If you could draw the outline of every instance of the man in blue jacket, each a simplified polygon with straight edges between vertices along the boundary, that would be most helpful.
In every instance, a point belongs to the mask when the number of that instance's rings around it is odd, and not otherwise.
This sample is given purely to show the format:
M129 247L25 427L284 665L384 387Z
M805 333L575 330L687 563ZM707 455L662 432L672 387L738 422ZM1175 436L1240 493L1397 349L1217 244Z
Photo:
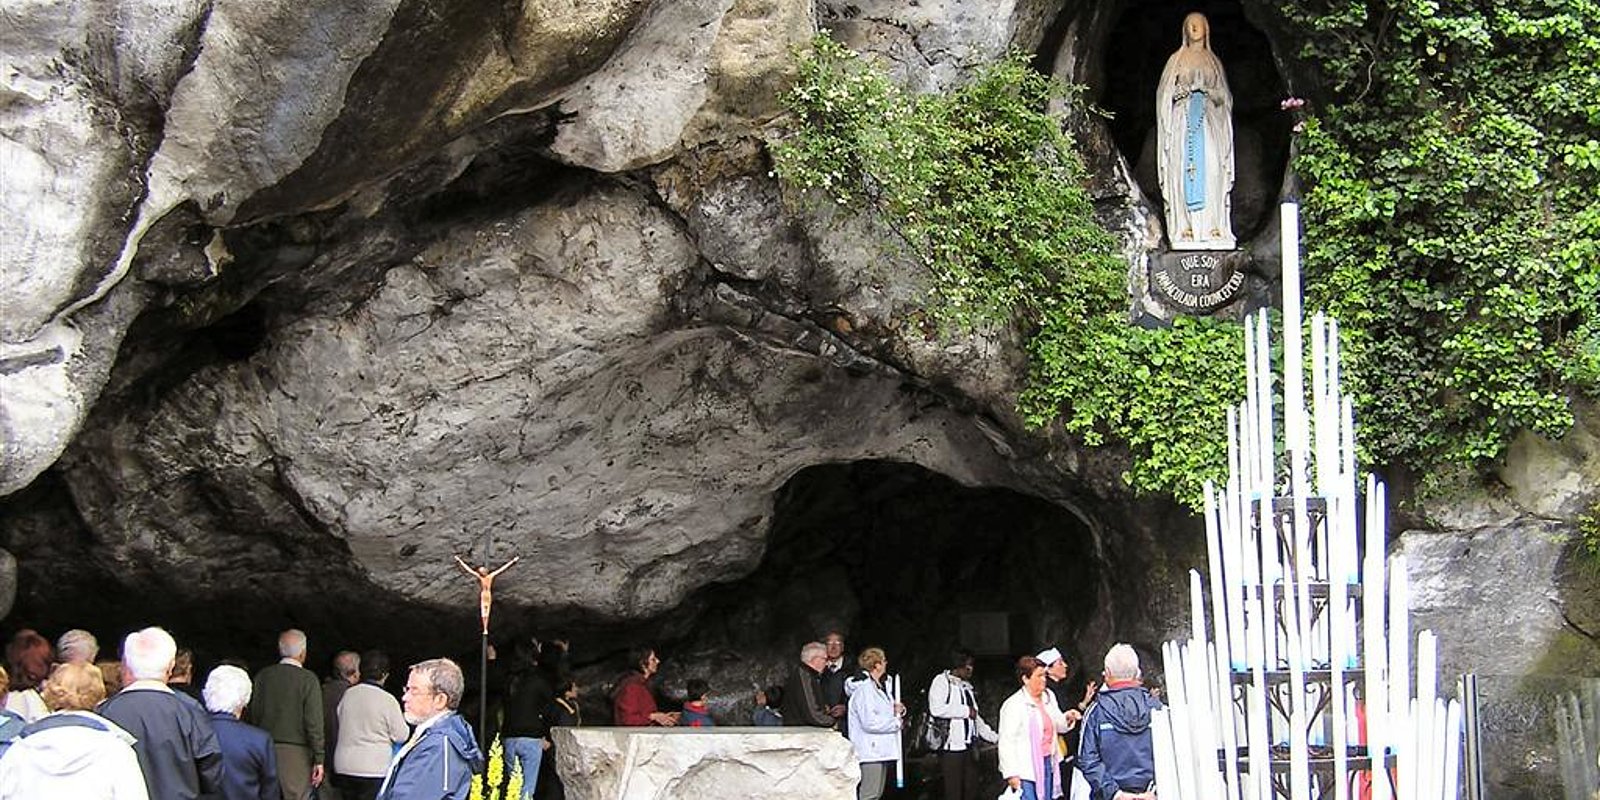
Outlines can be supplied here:
M439 658L418 663L411 668L403 695L403 710L407 722L416 726L412 736L394 756L378 795L379 800L465 800L469 799L472 776L483 768L484 760L470 727L456 712L464 689L464 679L460 667L449 659Z
M1150 727L1152 710L1162 706L1142 685L1137 653L1128 644L1116 644L1107 654L1104 661L1104 684L1083 720L1083 730L1078 757L1079 768L1090 785L1092 800L1155 800L1153 751Z

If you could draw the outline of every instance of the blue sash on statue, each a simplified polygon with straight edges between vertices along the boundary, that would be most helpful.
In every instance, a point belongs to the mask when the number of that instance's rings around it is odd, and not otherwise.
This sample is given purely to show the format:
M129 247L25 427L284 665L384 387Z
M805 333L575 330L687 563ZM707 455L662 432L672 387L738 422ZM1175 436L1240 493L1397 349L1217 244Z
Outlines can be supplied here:
M1205 94L1199 91L1193 91L1189 94L1185 127L1185 143L1182 185L1186 207L1191 211L1203 209L1206 205L1205 143Z

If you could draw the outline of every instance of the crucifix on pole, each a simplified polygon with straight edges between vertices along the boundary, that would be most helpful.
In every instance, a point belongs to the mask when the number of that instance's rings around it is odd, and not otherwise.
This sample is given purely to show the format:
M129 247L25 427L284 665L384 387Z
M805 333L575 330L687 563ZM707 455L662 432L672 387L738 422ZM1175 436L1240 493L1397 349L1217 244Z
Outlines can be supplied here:
M478 737L482 748L486 753L493 743L485 741L487 726L487 693L488 627L492 601L492 588L495 578L520 560L520 556L514 557L499 567L491 571L487 565L489 544L486 536L485 545L485 564L475 568L470 566L457 555L452 556L461 569L479 582L479 602L481 629L480 652L480 690L479 694L480 708Z

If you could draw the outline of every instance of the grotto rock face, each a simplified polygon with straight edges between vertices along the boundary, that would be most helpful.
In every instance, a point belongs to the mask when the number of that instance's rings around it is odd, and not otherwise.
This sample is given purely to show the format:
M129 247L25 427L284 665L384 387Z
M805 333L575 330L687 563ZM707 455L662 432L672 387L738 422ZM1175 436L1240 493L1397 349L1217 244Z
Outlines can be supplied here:
M806 466L872 459L918 465L967 485L1029 487L1067 503L1085 489L1049 462L1084 463L1067 447L1047 457L1010 412L1023 367L1016 332L1003 328L939 337L921 319L922 277L883 249L885 232L854 216L799 209L770 175L762 143L802 46L823 16L854 31L911 32L880 50L918 54L905 68L941 87L1012 46L1037 47L1051 16L1048 2L874 7L868 14L791 0L583 3L221 2L98 5L58 19L48 4L13 4L6 127L7 201L6 304L3 359L4 491L17 491L53 463L53 471L7 506L6 541L20 554L20 599L32 617L55 601L50 586L174 587L176 598L223 602L267 594L295 613L340 588L367 599L366 619L403 604L441 609L472 593L450 557L524 556L495 586L505 606L601 621L647 620L680 604L695 588L747 574L762 558L776 491Z
M794 53L822 25L920 89L944 89L1014 47L1038 54L1040 65L1101 90L1113 65L1105 49L1116 20L1144 5L1043 0L520 0L160 0L65 4L6 0L0 39L0 175L0 496L0 594L43 628L100 612L132 625L184 607L226 607L243 638L270 624L341 624L431 643L470 619L475 588L450 558L524 559L495 583L498 614L516 625L632 625L685 640L700 631L657 622L680 607L746 622L748 636L726 636L728 673L792 659L792 642L763 651L776 619L731 591L782 593L756 571L773 545L779 501L806 469L879 462L939 476L941 492L1004 490L1060 510L1062 518L1012 531L970 525L988 538L1033 537L1013 548L974 548L995 562L968 570L960 531L938 530L936 550L859 520L920 521L849 506L859 495L913 503L923 494L817 493L846 517L795 515L851 534L830 540L843 564L791 602L790 628L822 625L826 615L865 617L850 587L874 579L855 542L880 536L930 563L895 585L923 592L945 580L972 581L952 597L1048 597L1017 624L1017 640L1077 641L1080 660L1129 635L1147 651L1182 624L1185 569L1198 562L1198 521L1160 501L1133 503L1120 480L1126 455L1023 428L1013 409L1027 370L1021 332L1007 326L940 335L924 316L925 274L899 256L873 221L794 198L773 178L765 144L780 133L778 95L795 73ZM1542 514L1570 539L1572 515L1592 499L1594 446L1592 409L1585 434L1562 443L1523 442L1505 477L1513 498L1441 529L1540 538ZM1127 154L1097 117L1068 119L1090 162L1092 194L1129 255L1131 306L1148 306L1141 261L1161 237ZM994 563L1088 563L1065 579L992 591ZM1464 559L1461 545L1417 538L1415 565ZM792 558L791 584L836 566ZM1056 559L1027 559L1033 538L1059 548ZM1536 562L1563 575L1565 554Z
M695 277L697 256L684 230L635 191L603 185L570 198L455 230L385 276L371 295L339 315L306 317L273 331L270 345L246 361L207 369L172 389L156 408L102 418L67 459L66 475L86 521L136 560L184 556L184 542L206 541L206 531L236 529L243 521L227 513L195 514L199 492L258 498L251 514L272 508L271 497L285 497L264 527L321 533L339 539L378 585L424 601L456 600L462 579L450 555L475 553L486 533L525 558L499 585L507 602L583 609L614 618L638 618L668 610L697 584L746 572L761 554L772 492L809 462L882 458L918 463L973 483L1001 480L1005 468L979 430L946 409L920 410L918 395L903 392L903 376L885 367L857 373L828 366L826 336L812 343L784 338L793 331L668 322L671 297ZM200 486L188 479L209 473L221 486Z

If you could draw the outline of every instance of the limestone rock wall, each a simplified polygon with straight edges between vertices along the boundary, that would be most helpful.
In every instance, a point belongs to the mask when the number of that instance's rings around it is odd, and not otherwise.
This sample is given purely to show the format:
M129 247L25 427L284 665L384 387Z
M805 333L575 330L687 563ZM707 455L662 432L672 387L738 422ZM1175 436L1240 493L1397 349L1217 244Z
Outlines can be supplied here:
M15 555L19 605L36 615L73 591L147 590L198 602L273 597L286 620L349 594L366 622L396 609L470 604L470 588L451 554L524 555L495 587L507 606L606 622L650 621L702 587L749 573L766 548L775 492L803 468L871 459L916 464L970 487L1007 487L1059 505L1081 520L1106 577L1083 594L1110 599L1079 629L1096 642L1133 630L1153 646L1176 623L1195 520L1125 496L1122 454L1023 429L1012 410L1025 369L1020 332L1005 326L946 336L932 330L920 310L924 274L898 257L870 220L802 206L776 183L764 149L800 47L823 25L921 89L941 89L1013 47L1035 52L1060 75L1093 83L1104 78L1106 33L1127 4L1026 0L494 0L110 0L94 3L0 0L0 491L0 535ZM1521 441L1504 471L1504 497L1435 503L1430 532L1406 538L1431 613L1451 618L1463 562L1488 571L1518 557L1536 576L1505 589L1533 619L1514 643L1535 666L1552 644L1600 627L1571 568L1572 519L1595 499L1596 411L1564 442ZM1130 253L1130 306L1144 294L1142 256L1160 236L1127 165L1098 121L1069 119L1091 163L1093 194ZM1446 661L1469 666L1480 656L1452 646Z
M878 4L867 13L795 0L434 2L430 0L229 0L58 6L7 2L4 235L0 369L0 494L17 491L51 468L50 488L18 499L0 524L20 558L23 605L36 615L49 560L73 559L75 582L105 577L124 587L172 586L186 599L226 601L267 592L294 614L341 585L373 599L368 614L394 603L457 605L467 586L450 557L521 554L525 560L495 585L506 605L607 621L645 620L672 608L698 587L748 574L762 556L776 490L805 466L875 459L917 464L971 486L1010 486L1071 503L1086 487L1051 465L1011 412L1023 365L1016 331L999 328L950 337L934 334L920 315L922 275L881 245L885 233L852 216L802 210L774 181L762 146L801 47L826 20L884 53L912 47L919 86L940 87L1013 46L1037 47L1051 16L1050 3ZM1053 457L1081 464L1066 444Z

